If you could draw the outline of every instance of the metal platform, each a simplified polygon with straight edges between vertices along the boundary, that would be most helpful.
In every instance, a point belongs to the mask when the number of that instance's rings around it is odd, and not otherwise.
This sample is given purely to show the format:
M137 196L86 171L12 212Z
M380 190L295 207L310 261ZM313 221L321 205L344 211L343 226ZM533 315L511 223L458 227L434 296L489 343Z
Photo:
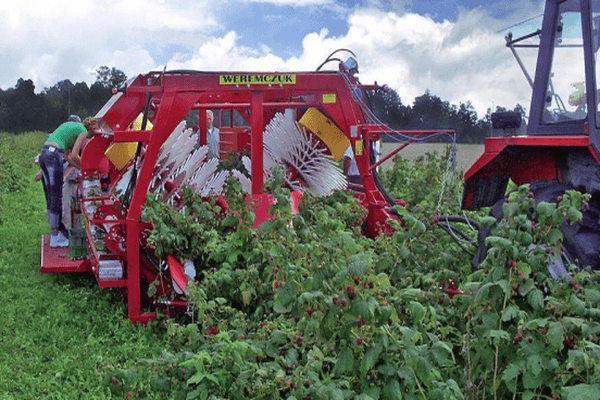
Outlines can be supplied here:
M71 260L69 256L69 248L54 248L50 247L50 235L43 235L41 241L41 273L61 273L84 272L92 272L92 266L88 259Z

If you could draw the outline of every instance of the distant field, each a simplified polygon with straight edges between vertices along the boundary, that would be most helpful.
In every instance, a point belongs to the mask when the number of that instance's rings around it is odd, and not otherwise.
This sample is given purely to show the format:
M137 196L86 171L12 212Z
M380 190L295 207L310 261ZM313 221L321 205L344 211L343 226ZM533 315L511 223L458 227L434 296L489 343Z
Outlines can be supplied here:
M484 151L484 147L483 144L457 144L457 169L464 171L470 167ZM411 144L398 153L404 158L413 161L420 156L423 156L427 153L431 153L436 152L441 155L445 154L449 144L439 143L424 143L420 144ZM386 155L391 151L398 147L399 144L395 143L388 143L384 142L382 145L382 155ZM382 164L384 169L392 165L392 161L390 160Z

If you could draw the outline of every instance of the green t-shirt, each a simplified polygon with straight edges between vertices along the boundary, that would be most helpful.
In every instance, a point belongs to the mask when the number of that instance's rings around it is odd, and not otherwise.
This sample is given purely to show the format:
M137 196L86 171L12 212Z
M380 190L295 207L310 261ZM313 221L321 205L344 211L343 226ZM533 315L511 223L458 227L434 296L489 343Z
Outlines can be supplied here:
M68 150L72 149L78 136L83 133L86 133L87 131L84 125L80 123L76 122L66 122L62 124L49 136L48 141L54 142L60 146L64 150Z

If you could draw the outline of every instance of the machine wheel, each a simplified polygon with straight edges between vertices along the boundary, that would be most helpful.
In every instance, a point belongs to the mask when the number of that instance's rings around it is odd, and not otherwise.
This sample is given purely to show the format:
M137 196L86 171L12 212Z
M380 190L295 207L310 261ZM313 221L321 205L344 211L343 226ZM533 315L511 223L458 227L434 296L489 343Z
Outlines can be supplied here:
M589 202L589 208L583 214L582 220L571 225L565 222L561 226L561 230L563 234L563 246L565 254L572 260L574 264L583 267L589 266L596 269L600 266L600 242L599 209L597 201L592 198ZM534 194L536 203L542 201L551 202L556 203L558 196L563 194L568 188L564 183L560 183L556 181L551 182L537 181L530 185L531 190Z
M564 237L563 245L565 256L576 265L583 267L590 266L595 269L600 268L600 210L597 200L593 199L589 203L589 208L584 213L581 221L571 225L563 222L561 229ZM564 183L558 182L537 181L530 184L530 189L533 193L536 203L543 201L556 203L558 196L563 194L568 189ZM486 257L489 247L485 245L485 238L490 234L491 228L481 229L478 235L478 247L472 261L472 269L476 270ZM502 206L505 200L504 198L493 205L489 213L499 221L503 218Z

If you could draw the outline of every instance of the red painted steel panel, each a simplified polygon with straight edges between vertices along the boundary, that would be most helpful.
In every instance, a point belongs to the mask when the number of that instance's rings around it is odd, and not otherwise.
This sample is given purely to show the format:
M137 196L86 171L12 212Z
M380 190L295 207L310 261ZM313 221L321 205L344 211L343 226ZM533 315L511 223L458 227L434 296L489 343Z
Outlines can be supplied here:
M68 247L64 248L52 248L49 243L50 239L50 235L43 235L41 241L41 273L62 273L85 272L91 272L92 268L91 264L87 259L79 260L71 260L69 257L69 251Z

